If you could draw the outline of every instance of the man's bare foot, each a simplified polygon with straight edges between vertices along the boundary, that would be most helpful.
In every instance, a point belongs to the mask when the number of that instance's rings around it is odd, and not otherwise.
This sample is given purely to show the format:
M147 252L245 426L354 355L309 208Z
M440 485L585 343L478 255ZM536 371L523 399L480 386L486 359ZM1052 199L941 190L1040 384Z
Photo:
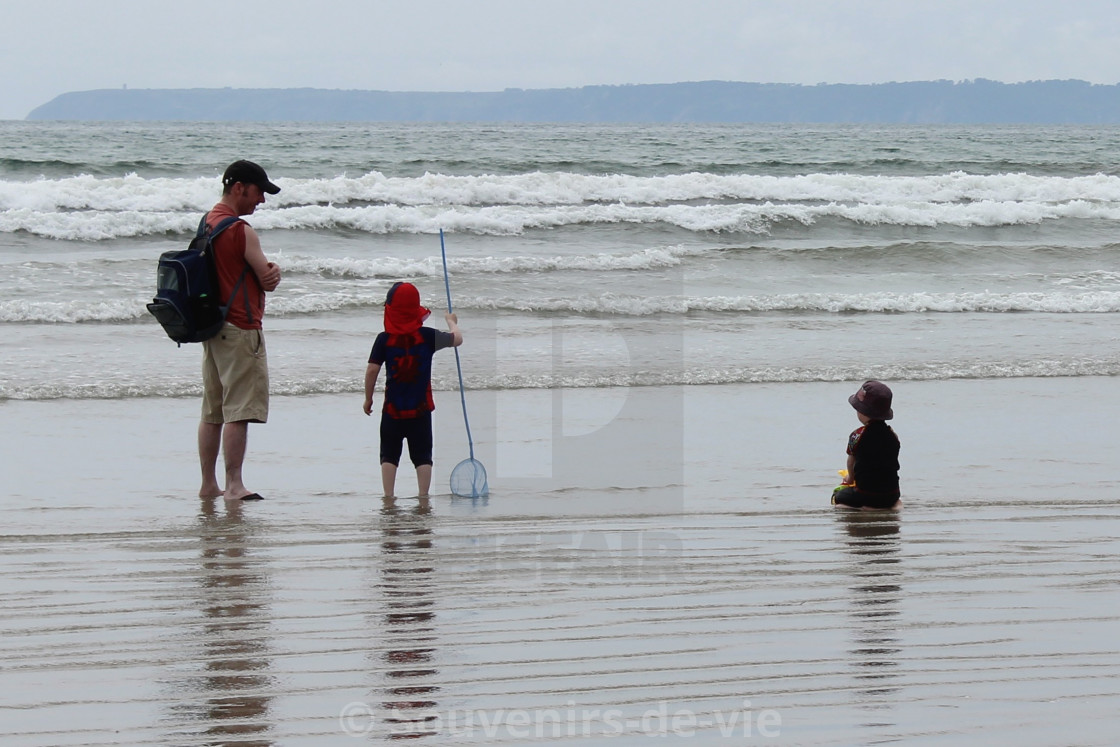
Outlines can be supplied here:
M199 497L203 499L210 499L224 496L224 491L215 483L204 483L200 489L199 493Z

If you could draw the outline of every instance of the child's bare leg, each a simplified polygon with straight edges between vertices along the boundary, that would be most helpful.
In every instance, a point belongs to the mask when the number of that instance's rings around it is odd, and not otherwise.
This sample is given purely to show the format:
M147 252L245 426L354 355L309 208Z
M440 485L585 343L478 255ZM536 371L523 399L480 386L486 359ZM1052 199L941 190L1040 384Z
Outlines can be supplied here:
M394 496L394 492L397 469L397 465L387 462L382 462L381 467L383 488L385 497L390 498Z
M430 487L432 474L432 465L428 464L423 464L416 467L418 487L418 496L423 497L428 496Z

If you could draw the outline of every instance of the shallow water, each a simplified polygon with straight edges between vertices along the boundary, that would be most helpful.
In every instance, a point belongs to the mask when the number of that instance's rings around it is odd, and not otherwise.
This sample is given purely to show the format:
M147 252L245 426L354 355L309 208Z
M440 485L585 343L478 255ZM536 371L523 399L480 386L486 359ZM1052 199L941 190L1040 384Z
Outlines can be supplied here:
M1110 744L1114 736L1119 656L1115 651L1118 507L1066 505L1060 512L1004 506L973 510L966 524L927 508L907 508L901 516L805 510L586 520L509 517L492 506L458 507L449 499L380 501L368 497L340 502L319 522L284 500L231 512L207 505L197 517L147 531L61 532L4 543L4 741L15 744L334 744L349 734L502 744L649 735L700 736L706 741L728 734L784 744L842 744L984 739L994 727L1002 739L1028 744Z
M658 411L681 407L683 430L658 484L631 473L629 486L602 481L593 449L578 474L540 462L535 477L501 465L490 414L478 408L476 438L494 490L488 500L377 498L371 429L352 395L276 399L272 423L251 429L248 481L267 501L231 508L192 498L194 400L7 402L3 448L11 477L0 561L0 735L8 745L344 744L414 738L426 743L645 743L652 736L807 745L1005 741L1023 744L1112 744L1115 736L1120 659L1115 647L1120 519L1110 448L1116 430L1105 379L1082 379L1083 393L1102 405L1094 418L1067 412L1061 380L911 383L896 392L906 506L899 514L837 512L826 502L852 419L844 384L735 385L663 390ZM437 408L437 487L465 448L453 400ZM578 407L555 438L576 441L591 435L593 416ZM536 413L531 391L497 407ZM41 458L45 443L53 444L68 469ZM626 424L600 424L600 436L626 434ZM597 457L618 467L620 450ZM745 423L755 438L735 437ZM640 458L622 470L648 468Z

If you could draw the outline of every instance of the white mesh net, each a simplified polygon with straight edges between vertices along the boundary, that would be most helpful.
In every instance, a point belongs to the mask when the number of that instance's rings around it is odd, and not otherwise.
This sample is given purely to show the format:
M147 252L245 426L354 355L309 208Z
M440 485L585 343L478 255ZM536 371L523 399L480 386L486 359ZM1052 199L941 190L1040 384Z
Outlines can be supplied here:
M467 459L460 462L451 473L450 484L452 493L457 496L475 498L488 496L488 485L485 467L476 459Z

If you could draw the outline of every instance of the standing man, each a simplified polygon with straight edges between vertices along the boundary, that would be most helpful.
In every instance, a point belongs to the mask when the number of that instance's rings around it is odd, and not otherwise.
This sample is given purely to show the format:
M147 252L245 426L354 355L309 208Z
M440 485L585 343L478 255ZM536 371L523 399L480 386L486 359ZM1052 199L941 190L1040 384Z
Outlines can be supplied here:
M241 477L247 443L248 423L266 423L269 403L268 369L262 323L266 293L274 290L280 282L281 272L263 253L257 233L245 221L238 221L225 230L213 243L221 296L230 305L226 321L216 336L203 342L203 403L198 435L198 445L202 476L201 498L223 496L226 501L258 500L263 497L246 488ZM262 166L240 159L231 164L223 174L223 196L207 215L206 222L212 228L225 218L251 215L265 200L265 194L277 194L281 188L270 182ZM225 469L225 489L217 482L216 465L220 449L223 453Z

